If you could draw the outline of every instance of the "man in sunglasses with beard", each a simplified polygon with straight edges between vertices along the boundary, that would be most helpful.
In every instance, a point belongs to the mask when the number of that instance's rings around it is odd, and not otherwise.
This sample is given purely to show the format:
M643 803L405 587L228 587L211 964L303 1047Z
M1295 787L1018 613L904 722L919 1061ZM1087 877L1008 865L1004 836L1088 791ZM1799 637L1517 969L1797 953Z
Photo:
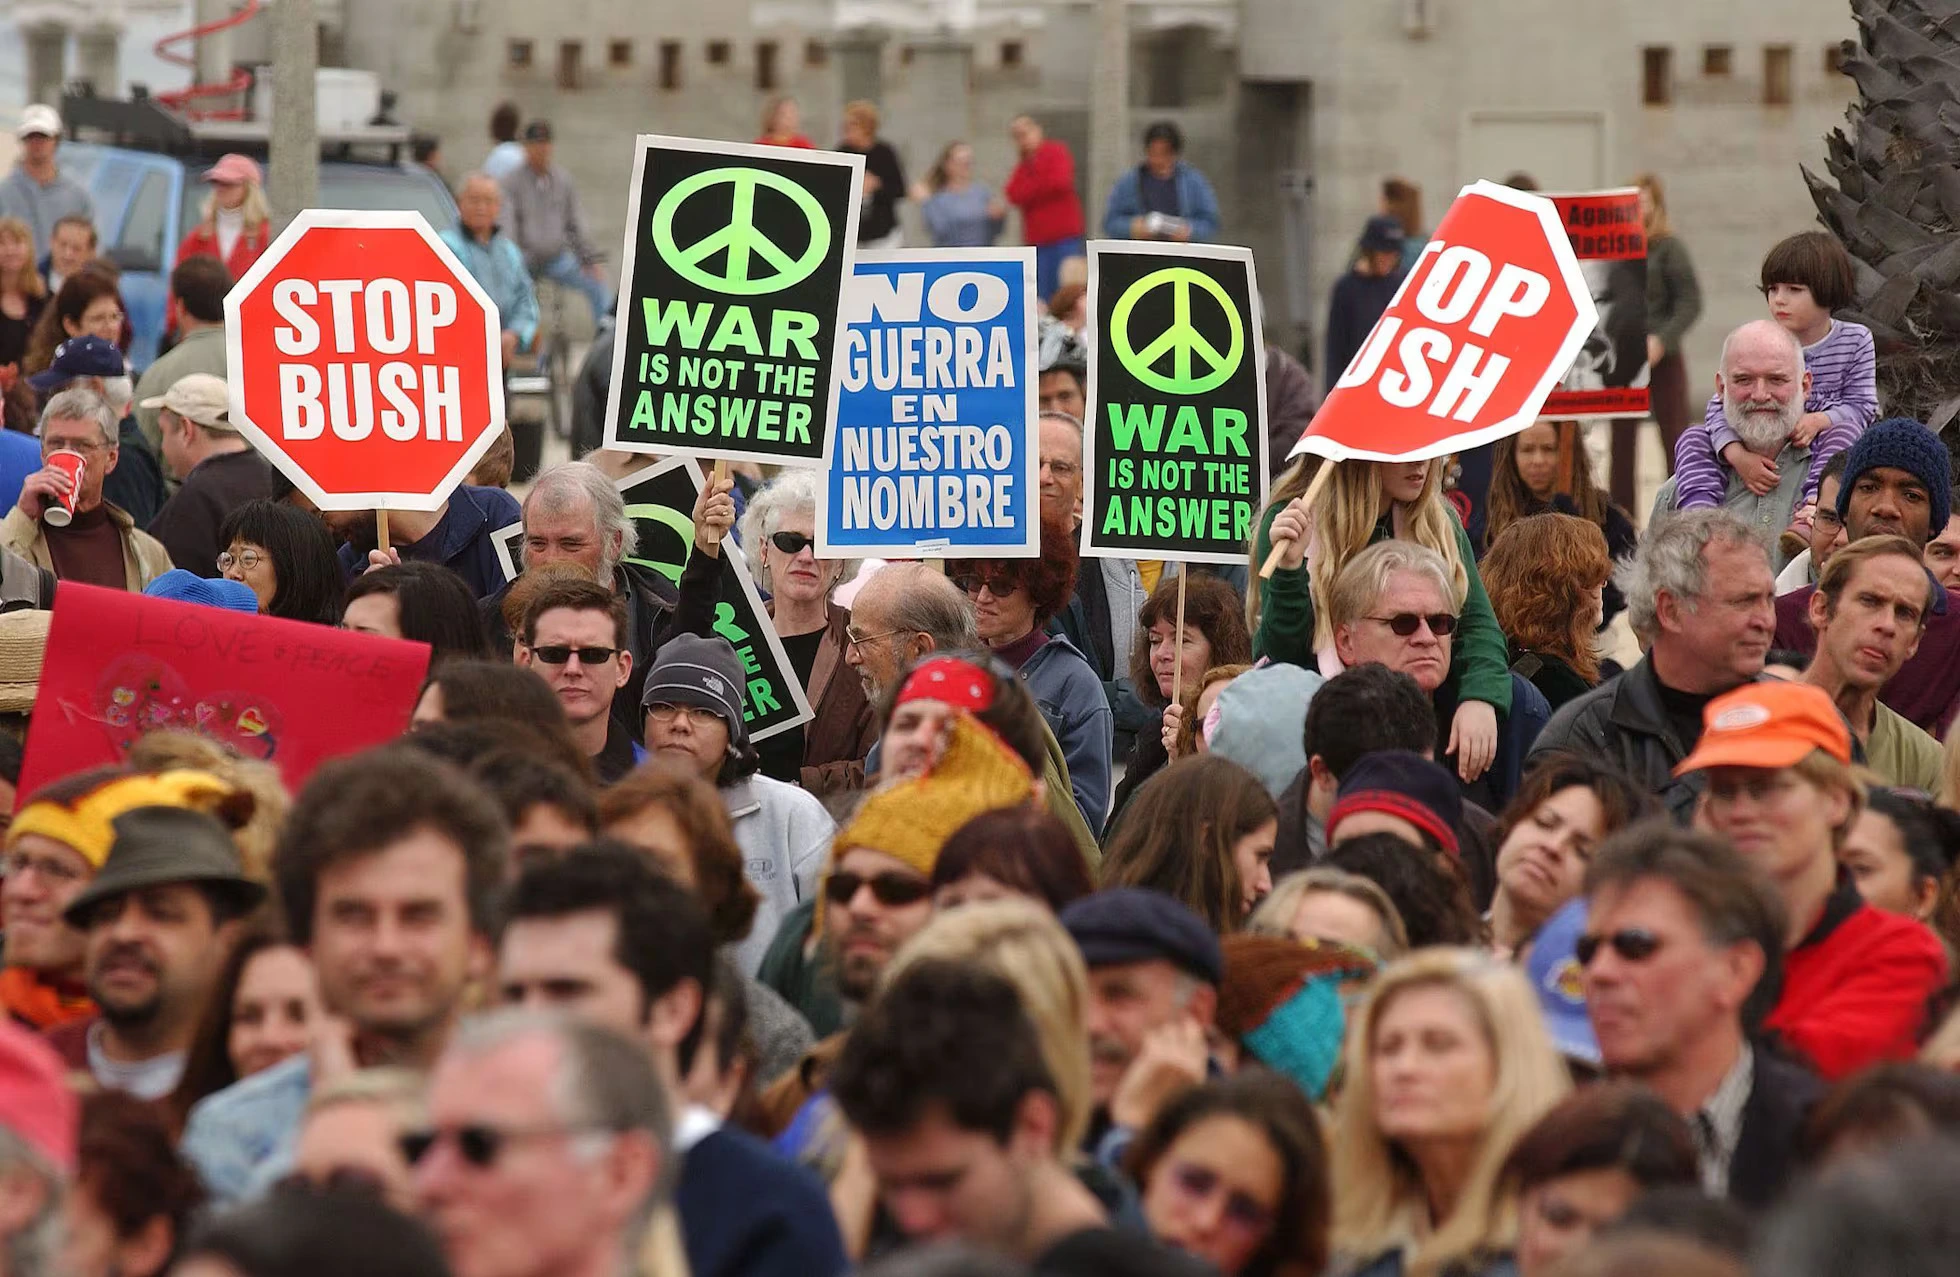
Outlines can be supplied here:
M1439 554L1415 542L1392 538L1375 544L1355 556L1342 570L1329 593L1328 612L1336 653L1346 668L1375 663L1410 676L1432 701L1437 730L1432 750L1441 759L1462 694L1452 647L1459 619L1453 573ZM1464 798L1487 811L1499 811L1516 790L1526 752L1550 716L1549 705L1527 678L1511 673L1512 709L1500 717L1496 755L1475 780L1458 784Z
M1647 1085L1687 1121L1695 1140L1705 1190L1755 1210L1776 1198L1800 1164L1799 1139L1805 1120L1826 1089L1819 1079L1787 1058L1751 1045L1779 979L1787 915L1776 889L1723 840L1655 820L1632 826L1600 847L1586 875L1587 922L1575 948L1588 1012L1606 1072Z

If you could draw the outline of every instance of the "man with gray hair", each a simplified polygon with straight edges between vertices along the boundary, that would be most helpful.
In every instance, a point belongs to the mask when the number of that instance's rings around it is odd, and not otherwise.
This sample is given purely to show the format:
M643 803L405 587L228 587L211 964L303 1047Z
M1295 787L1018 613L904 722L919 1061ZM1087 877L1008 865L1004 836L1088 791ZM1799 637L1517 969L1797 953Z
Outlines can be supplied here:
M609 588L626 603L632 673L615 696L613 714L637 742L643 734L640 695L657 650L675 634L711 635L720 589L720 544L735 521L731 479L704 485L692 511L693 538L677 589L661 573L628 560L637 550L637 528L613 479L591 462L577 461L551 467L539 475L522 505L521 565L524 570L569 564ZM500 649L512 645L503 607L509 584L482 603L486 624Z
M1725 339L1716 384L1726 424L1735 437L1719 455L1707 431L1690 432L1676 454L1676 472L1658 495L1650 525L1667 511L1723 507L1732 511L1769 540L1791 527L1803 505L1805 489L1814 502L1818 485L1810 481L1813 460L1848 447L1858 433L1853 427L1831 428L1814 440L1798 430L1811 384L1800 344L1788 330L1771 320L1755 320L1738 327Z
M116 424L114 435L120 449L119 463L114 473L107 477L104 492L108 501L130 515L138 527L146 527L164 503L168 492L155 454L132 414L136 389L121 351L112 343L90 334L64 340L56 349L51 366L28 380L44 398L64 389L91 390L106 401Z
M43 409L38 430L43 461L60 452L80 457L79 485L66 469L48 464L26 478L14 508L0 522L0 546L53 573L58 579L138 592L173 566L165 546L137 528L130 514L104 499L104 483L120 462L116 418L109 404L93 389L71 388L55 394ZM46 519L50 507L59 507L66 518Z
M1388 539L1368 547L1346 565L1329 591L1328 608L1336 652L1345 668L1373 662L1410 676L1432 702L1437 733L1430 750L1441 757L1463 695L1452 646L1462 604L1450 567L1437 552L1411 541ZM1463 797L1485 811L1499 811L1518 788L1524 757L1552 712L1542 693L1522 675L1510 674L1511 710L1499 720L1495 755L1474 781L1458 781Z
M1611 759L1663 800L1678 821L1689 821L1706 779L1702 772L1676 777L1673 771L1700 739L1705 705L1717 696L1760 677L1775 631L1774 581L1762 536L1733 512L1719 509L1687 511L1665 516L1651 526L1617 577L1629 603L1629 621L1648 649L1644 658L1621 676L1563 705L1538 738L1534 752L1557 749Z
M673 1112L646 1048L608 1029L560 1015L504 1011L464 1022L430 1074L426 1126L401 1137L422 1215L436 1231L456 1277L622 1277L640 1271L643 1244L674 1241L672 1225L650 1230L656 1214L668 1212L678 1162L673 1152Z

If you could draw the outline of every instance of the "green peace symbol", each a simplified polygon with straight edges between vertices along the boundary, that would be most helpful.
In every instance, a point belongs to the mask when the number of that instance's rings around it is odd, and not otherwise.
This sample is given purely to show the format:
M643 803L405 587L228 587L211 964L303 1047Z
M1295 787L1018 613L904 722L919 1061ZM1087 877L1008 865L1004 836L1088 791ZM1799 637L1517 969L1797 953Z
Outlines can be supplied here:
M1209 275L1190 267L1170 267L1148 274L1130 286L1119 299L1111 316L1112 344L1122 366L1140 382L1164 393L1187 395L1203 393L1221 385L1237 370L1244 351L1244 331L1237 311L1223 287ZM1147 294L1168 284L1173 290L1172 324L1138 352L1128 329L1134 307ZM1229 349L1222 355L1191 323L1191 291L1194 284L1212 296L1223 309L1231 327ZM1166 353L1174 353L1173 374L1165 377L1153 367ZM1194 356L1209 368L1204 374L1193 377Z
M728 167L701 172L679 182L665 193L654 210L651 228L657 249L679 275L702 288L731 294L748 296L780 291L808 277L822 261L830 243L829 219L817 199L790 177L765 170ZM806 217L810 233L808 247L793 259L753 225L756 187L768 187L788 197ZM733 204L729 224L684 249L673 238L673 219L680 205L706 188L724 184L733 187ZM725 274L717 275L699 265L713 254L726 251ZM750 277L750 257L760 258L774 273Z

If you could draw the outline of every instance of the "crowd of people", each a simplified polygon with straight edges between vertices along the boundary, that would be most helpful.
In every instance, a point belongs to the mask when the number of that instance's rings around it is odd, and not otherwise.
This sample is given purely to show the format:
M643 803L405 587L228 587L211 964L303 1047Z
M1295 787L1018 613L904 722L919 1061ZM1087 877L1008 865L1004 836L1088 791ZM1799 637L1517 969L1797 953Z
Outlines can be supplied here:
M1040 558L862 564L816 554L816 482L802 469L704 484L677 580L643 566L613 457L564 462L512 495L507 451L379 548L373 513L313 510L228 421L221 299L267 214L248 159L215 164L211 213L171 276L175 345L132 382L112 272L71 258L27 342L22 461L0 537L0 793L12 810L0 859L0 1272L7 1276L816 1277L843 1272L1237 1277L1935 1273L1951 1265L1947 1198L1960 1189L1960 1014L1950 1014L1960 933L1959 495L1947 446L1922 422L1877 418L1869 333L1829 313L1849 296L1841 248L1813 235L1776 245L1762 267L1770 316L1730 335L1707 421L1680 434L1678 479L1643 522L1594 483L1582 424L1547 420L1496 446L1484 491L1448 462L1300 461L1276 476L1241 569L1079 556L1086 354L1061 314L1041 331ZM122 760L16 792L48 619L64 581L426 643L431 667L400 740L327 761L291 793L276 769L191 734L151 733ZM498 302L512 356L536 337L535 279L554 279L611 308L546 124L508 114L482 170L463 181L452 247ZM746 559L814 717L753 739L743 659L717 628L722 555ZM1217 213L1173 130L1152 128L1146 161L1112 192L1104 232L1204 238ZM1024 116L1007 194L1065 263L1085 229L1043 193L1074 184L1068 154ZM923 192L949 234L997 233L1002 208L955 144ZM39 219L0 223L0 339L46 289ZM1398 278L1419 211L1395 188L1356 248L1360 280ZM845 114L886 207L908 193L867 103ZM22 121L31 189L58 187L58 123ZM1642 655L1622 670L1600 635L1624 611ZM777 105L762 140L807 146L792 104ZM490 534L515 523L518 575L507 581Z

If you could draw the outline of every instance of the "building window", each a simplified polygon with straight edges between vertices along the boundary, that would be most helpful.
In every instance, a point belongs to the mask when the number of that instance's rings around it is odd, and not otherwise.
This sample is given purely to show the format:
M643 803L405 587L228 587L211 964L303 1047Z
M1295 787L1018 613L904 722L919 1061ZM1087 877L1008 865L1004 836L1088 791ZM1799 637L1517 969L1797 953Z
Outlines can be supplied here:
M1824 46L1822 62L1826 75L1838 75L1844 73L1845 50L1842 41Z
M731 54L731 44L725 40L716 40L707 42L705 53L707 62L712 65L724 65L729 62Z
M1729 77L1732 73L1732 47L1725 45L1708 45L1702 49L1702 72L1705 77Z
M755 50L756 60L756 86L759 91L774 91L778 86L778 45L772 41L758 42Z
M658 81L660 89L667 91L677 90L681 87L682 73L682 45L679 41L668 40L659 43L659 64Z
M820 68L828 65L828 48L822 40L811 39L806 41L804 47L804 63L806 67L815 68Z
M1792 101L1792 48L1788 45L1771 45L1764 48L1763 104L1771 106L1788 106Z
M507 43L507 65L512 69L528 69L533 63L533 43L529 40L513 39Z
M1001 42L1000 49L1000 65L1004 68L1017 68L1023 65L1024 59L1024 44L1018 40L1010 40Z
M623 39L616 39L609 42L608 49L608 60L610 65L617 68L627 67L631 65L632 46L631 41Z
M1643 105L1664 106L1671 103L1673 86L1672 77L1672 49L1665 46L1651 46L1643 49L1642 56L1643 83L1642 92Z
M560 43L558 54L557 84L561 90L577 90L580 86L582 45L574 40Z

